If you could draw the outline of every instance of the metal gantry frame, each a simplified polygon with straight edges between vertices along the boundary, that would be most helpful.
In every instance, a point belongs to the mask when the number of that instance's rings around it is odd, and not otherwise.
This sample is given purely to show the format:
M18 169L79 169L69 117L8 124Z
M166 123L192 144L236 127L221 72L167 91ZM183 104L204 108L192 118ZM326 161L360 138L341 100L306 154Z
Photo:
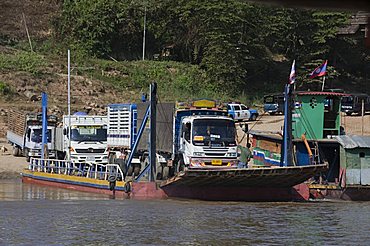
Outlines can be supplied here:
M156 100L157 84L154 82L150 84L150 105L148 106L135 141L132 148L126 164L126 170L124 176L125 179L127 175L127 171L132 164L132 160L136 151L147 121L150 116L150 131L148 147L149 153L149 165L145 166L135 180L137 183L145 174L149 172L149 181L153 182L155 181L156 167Z

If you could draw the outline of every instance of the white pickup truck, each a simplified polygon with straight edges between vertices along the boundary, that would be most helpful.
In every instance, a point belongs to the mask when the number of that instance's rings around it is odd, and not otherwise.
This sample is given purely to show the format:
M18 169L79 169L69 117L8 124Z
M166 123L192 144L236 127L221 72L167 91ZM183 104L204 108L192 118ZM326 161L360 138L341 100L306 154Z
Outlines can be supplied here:
M253 109L250 109L243 104L235 103L229 103L227 106L228 114L235 120L250 120L255 121L257 118L259 114L257 110Z

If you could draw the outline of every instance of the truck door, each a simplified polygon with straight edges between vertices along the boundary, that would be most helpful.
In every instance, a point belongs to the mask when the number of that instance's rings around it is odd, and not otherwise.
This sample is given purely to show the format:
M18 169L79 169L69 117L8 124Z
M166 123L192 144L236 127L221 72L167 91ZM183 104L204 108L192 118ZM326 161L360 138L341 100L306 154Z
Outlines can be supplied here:
M241 107L238 105L234 105L233 108L234 106L235 118L233 119L238 120L242 118L241 111Z
M251 115L250 116L250 112L249 110L245 105L241 105L242 119L246 119L249 120Z
M182 135L180 145L180 152L183 153L183 156L185 164L189 164L189 156L191 156L191 137L190 139L191 133L191 123L189 122L182 125Z

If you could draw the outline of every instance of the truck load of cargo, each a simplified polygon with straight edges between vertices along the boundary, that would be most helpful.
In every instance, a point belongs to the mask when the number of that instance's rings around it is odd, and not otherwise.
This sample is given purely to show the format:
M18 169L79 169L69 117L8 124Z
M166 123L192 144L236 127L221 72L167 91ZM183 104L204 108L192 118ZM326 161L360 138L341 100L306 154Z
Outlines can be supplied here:
M42 127L42 117L41 113L31 113L21 112L10 110L8 116L8 125L7 138L8 142L12 145L13 149L13 156L25 156L28 162L31 157L41 157ZM47 119L48 123L47 139L48 157L51 158L55 158L55 148L54 144L55 138L55 130L57 121L57 117L53 115L49 115Z

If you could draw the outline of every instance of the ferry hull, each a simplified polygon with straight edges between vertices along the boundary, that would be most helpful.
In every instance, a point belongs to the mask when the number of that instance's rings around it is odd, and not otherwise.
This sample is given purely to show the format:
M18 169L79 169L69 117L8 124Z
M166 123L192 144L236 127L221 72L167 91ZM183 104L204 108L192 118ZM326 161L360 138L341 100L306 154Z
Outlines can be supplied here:
M114 196L118 198L139 199L139 200L154 199L180 198L206 200L211 201L304 201L309 199L309 194L308 187L303 184L297 185L292 188L254 188L240 187L236 188L224 187L189 187L183 186L158 188L157 184L153 182L141 182L132 184L132 191L128 193L121 190L112 191L107 188L96 188L85 185L72 184L60 182L57 180L42 180L37 178L37 176L31 177L22 176L22 181L26 183L30 183L39 185L43 185L67 189L84 192L96 193Z
M25 170L22 174L23 182L39 184L87 192L91 192L112 195L118 197L134 199L155 199L178 198L195 199L213 201L301 201L308 200L310 195L308 186L302 183L315 173L326 166L320 167L312 167L253 169L208 170L195 170L184 172L170 179L160 183L152 182L137 182L129 183L129 189L127 190L127 183L120 181L116 181L116 186L114 191L109 190L109 181L82 177Z
M177 186L164 187L162 188L168 197L173 197L214 201L237 201L260 202L269 202L292 201L304 201L309 199L309 192L308 188L304 183L290 188L279 188L257 187L209 187L205 186L201 187Z
M72 177L67 175L57 175L47 174L40 172L26 172L22 174L22 182L55 187L85 192L97 193L102 194L111 195L118 198L123 198L138 199L142 200L147 199L166 199L167 196L162 189L158 188L157 184L153 182L147 182L131 183L131 192L126 192L124 188L123 181L118 183L120 186L113 190L109 190L109 183L106 181L83 178Z
M362 187L360 186L343 188L339 187L323 186L319 186L321 187L309 187L310 193L310 197L314 199L333 199L337 200L358 201L370 201L370 187Z

